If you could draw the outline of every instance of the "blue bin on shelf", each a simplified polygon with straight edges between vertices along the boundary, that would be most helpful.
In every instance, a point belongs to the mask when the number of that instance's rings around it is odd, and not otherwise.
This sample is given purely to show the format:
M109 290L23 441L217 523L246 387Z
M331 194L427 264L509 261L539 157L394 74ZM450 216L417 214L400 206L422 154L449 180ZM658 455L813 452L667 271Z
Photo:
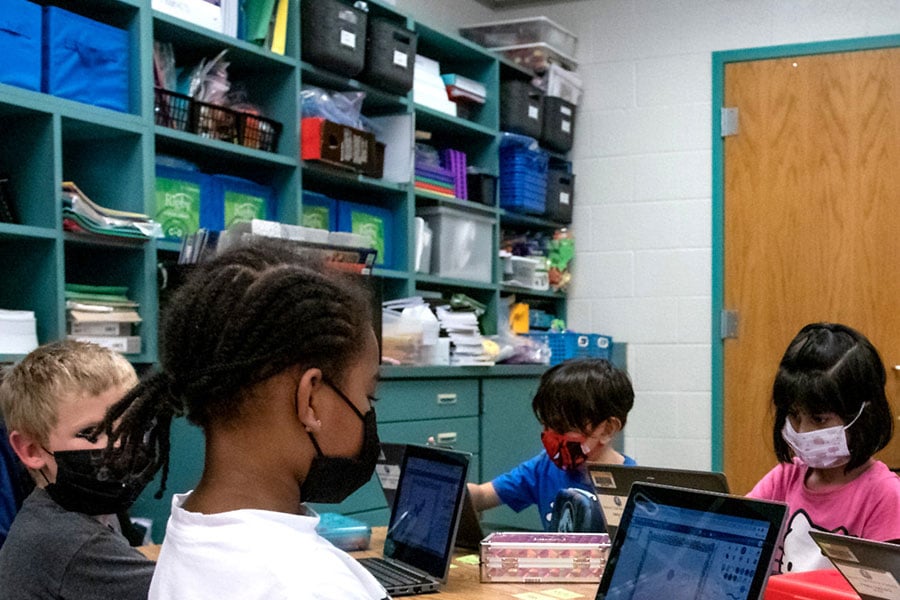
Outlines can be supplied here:
M26 0L0 0L0 56L4 57L0 65L0 83L7 84L37 91L41 90L42 24L42 7Z
M302 198L302 203L301 224L302 226L331 231L337 231L338 209L336 200L326 195L315 192L307 191L303 191Z
M338 204L338 231L351 232L370 238L377 251L376 266L387 268L393 268L393 217L389 209L340 200Z
M537 140L524 135L502 133L500 149L500 207L514 212L543 215L546 209L547 176L549 156L546 152L539 149Z
M551 353L549 365L554 366L568 359L588 357L611 360L612 350L612 338L606 335L566 331L564 332L529 333L528 336L538 341L547 343Z
M126 31L56 7L49 6L44 8L43 39L43 75L42 88L44 92L58 96L123 112L129 111L129 68L130 64L129 35Z
M212 230L223 230L238 222L248 222L253 219L274 220L275 212L275 194L273 188L243 178L220 174L208 176L201 204L200 226Z

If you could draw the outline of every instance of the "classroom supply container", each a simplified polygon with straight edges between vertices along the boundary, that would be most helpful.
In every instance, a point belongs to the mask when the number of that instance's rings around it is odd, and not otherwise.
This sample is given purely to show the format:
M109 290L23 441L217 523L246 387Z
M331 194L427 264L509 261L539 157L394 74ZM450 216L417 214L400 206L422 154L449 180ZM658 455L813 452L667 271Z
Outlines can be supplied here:
M501 137L500 156L500 207L514 212L543 215L546 207L547 172L549 157L545 151L540 150L535 139L521 135L505 134Z
M568 152L573 144L575 128L575 105L568 101L558 97L544 96L542 106L542 123L540 135L541 145L558 152Z
M374 18L369 20L366 42L365 63L360 79L376 87L393 93L405 95L412 88L414 75L415 59L418 37L416 33L385 19Z
M546 72L551 64L557 64L566 69L572 71L577 71L577 61L569 56L544 43L499 47L492 49L517 65L531 70L540 75Z
M433 232L432 245L431 272L441 277L463 279L486 282L493 281L493 257L496 253L493 232L493 218L443 206L424 207L417 210L417 216L423 217Z
M599 582L605 568L610 546L609 534L603 533L571 533L549 532L540 533L518 532L496 532L489 535L481 542L480 555L480 580L484 583L511 582L526 583L570 582Z
M337 220L338 206L336 200L326 195L310 191L304 190L302 194L301 225L306 227L331 231L337 231Z
M154 112L155 124L181 131L190 131L193 99L189 96L157 87L154 90Z
M179 241L184 237L197 231L201 224L201 208L203 200L208 198L207 186L209 185L208 176L198 171L173 166L157 165L156 171L154 220L160 223L165 239L172 241Z
M466 176L467 180L468 199L481 204L489 206L495 206L496 200L497 177L488 173L473 171L469 171Z
M859 597L841 573L835 569L821 569L812 571L798 572L791 572L769 576L764 594L764 600L858 600Z
M338 0L303 0L302 5L301 33L302 55L304 60L333 72L350 77L356 77L365 67L366 49L367 17L366 12Z
M338 204L338 231L356 234L366 240L365 247L375 248L377 252L375 266L390 268L394 267L393 248L394 243L393 218L391 211L385 208L340 200Z
M547 219L563 224L571 224L574 198L574 190L575 176L566 169L548 168L547 178L546 207L545 215Z
M540 342L547 342L551 353L550 366L555 365L572 358L599 358L611 360L613 338L609 336L598 334L566 331L564 332L529 333L528 336Z
M128 31L52 6L46 6L44 10L43 51L43 91L58 96L115 110L125 112L129 111L129 74L131 61Z
M527 81L518 80L501 81L500 94L500 128L505 131L516 133L536 138L540 136L542 127L542 92Z
M332 543L336 547L348 552L368 549L371 537L371 527L367 524L354 518L337 513L319 513L320 521L316 528L317 533Z
M577 47L577 36L559 25L545 16L501 21L473 25L460 28L460 34L464 37L487 48L494 48L517 45L544 43L567 55L574 55Z
M275 194L272 188L244 178L221 174L208 175L208 184L205 189L205 196L201 204L201 226L213 230L223 230L237 223L257 220L274 220L275 210Z
M37 91L41 90L42 44L42 7L26 0L0 0L0 54L5 58L0 64L0 83L11 85Z

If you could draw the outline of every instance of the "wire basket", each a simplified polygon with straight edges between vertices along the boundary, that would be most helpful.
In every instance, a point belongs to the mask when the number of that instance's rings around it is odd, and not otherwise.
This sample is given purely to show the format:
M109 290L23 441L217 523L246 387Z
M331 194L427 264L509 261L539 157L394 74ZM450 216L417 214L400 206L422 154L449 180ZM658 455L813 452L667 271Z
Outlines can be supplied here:
M282 129L282 123L256 114L244 112L237 112L239 143L244 146L265 151L275 152Z
M181 131L188 131L190 124L193 99L189 96L161 88L154 88L154 112L156 124Z
M194 100L192 114L192 129L198 136L234 143L238 143L238 113L226 107Z

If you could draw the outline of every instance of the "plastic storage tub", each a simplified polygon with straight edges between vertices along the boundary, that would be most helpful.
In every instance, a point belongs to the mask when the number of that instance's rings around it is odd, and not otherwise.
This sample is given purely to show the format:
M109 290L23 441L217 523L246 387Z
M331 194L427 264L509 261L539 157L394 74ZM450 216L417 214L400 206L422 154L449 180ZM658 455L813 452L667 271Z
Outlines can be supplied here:
M0 52L4 56L3 64L0 68L0 83L16 86L37 91L41 90L42 46L42 9L39 5L23 0L0 0Z
M568 55L574 55L577 47L577 36L546 17L539 17L509 20L474 25L460 28L460 35L488 48L493 48L526 44L545 43Z
M533 70L538 74L542 74L548 69L550 64L557 64L570 71L577 71L577 61L570 56L560 52L546 43L537 43L493 48L495 52L499 53L517 65Z
M502 130L537 138L541 135L542 127L542 92L527 81L517 80L501 82L500 101L500 126Z
M487 217L448 207L439 206L420 208L416 215L423 217L433 232L431 268L432 273L441 277L454 278L486 282L493 281L493 257L496 253L493 232L494 219Z
M545 216L550 220L564 224L571 224L574 198L574 191L575 175L566 170L548 168L547 180L546 209Z
M228 175L216 174L208 176L208 184L205 188L201 208L201 226L209 229L218 230L226 229L239 222L250 222L254 220L273 220L275 212L275 194L272 188L247 179Z
M129 107L129 71L130 67L129 36L128 31L55 7L49 6L44 8L43 73L43 91L58 96L127 113Z
M384 19L373 18L369 20L366 44L365 63L360 79L376 87L398 94L406 94L412 88L417 44L417 34L401 26Z
M330 197L319 193L303 190L302 197L301 226L330 231L337 231L337 201Z
M605 533L558 533L496 532L489 535L480 543L481 582L517 582L524 583L569 582L584 582L597 583L603 574L610 547L610 536Z
M575 128L575 105L559 97L543 96L543 110L540 140L545 147L560 152L568 152L573 144Z
M500 204L502 208L515 212L544 215L546 207L546 200L548 157L547 153L539 149L537 141L529 137L511 134L504 134L501 139L500 158Z
M350 202L340 200L338 204L338 231L356 234L366 240L365 247L375 248L377 252L375 264L380 267L390 268L394 266L393 251L394 238L392 213L386 208Z
M336 513L320 513L320 521L316 528L317 533L329 541L335 546L345 551L356 551L368 549L371 537L371 527L363 522L351 517Z
M303 60L337 73L350 77L358 75L365 67L367 20L367 14L361 10L337 0L302 0L301 39Z
M201 204L207 196L208 176L198 171L157 164L156 169L154 220L160 223L165 239L174 241L196 232L201 225Z
M599 358L610 360L613 340L610 336L595 334L571 332L550 332L546 333L529 333L528 336L538 341L547 342L551 353L549 365L553 366L569 359L583 357Z
M834 569L823 569L803 572L795 572L773 575L769 577L764 594L764 600L858 600L859 597L840 572Z

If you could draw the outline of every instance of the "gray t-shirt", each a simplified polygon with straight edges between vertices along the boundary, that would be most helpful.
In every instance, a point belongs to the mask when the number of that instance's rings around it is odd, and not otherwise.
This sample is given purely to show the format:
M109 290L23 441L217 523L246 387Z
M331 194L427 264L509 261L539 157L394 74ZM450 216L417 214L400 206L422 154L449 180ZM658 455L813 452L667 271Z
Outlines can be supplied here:
M0 551L0 600L46 599L111 600L146 600L155 564L129 545L125 538L90 516L66 510L52 500L45 490L37 487L25 500L13 523L6 541Z

